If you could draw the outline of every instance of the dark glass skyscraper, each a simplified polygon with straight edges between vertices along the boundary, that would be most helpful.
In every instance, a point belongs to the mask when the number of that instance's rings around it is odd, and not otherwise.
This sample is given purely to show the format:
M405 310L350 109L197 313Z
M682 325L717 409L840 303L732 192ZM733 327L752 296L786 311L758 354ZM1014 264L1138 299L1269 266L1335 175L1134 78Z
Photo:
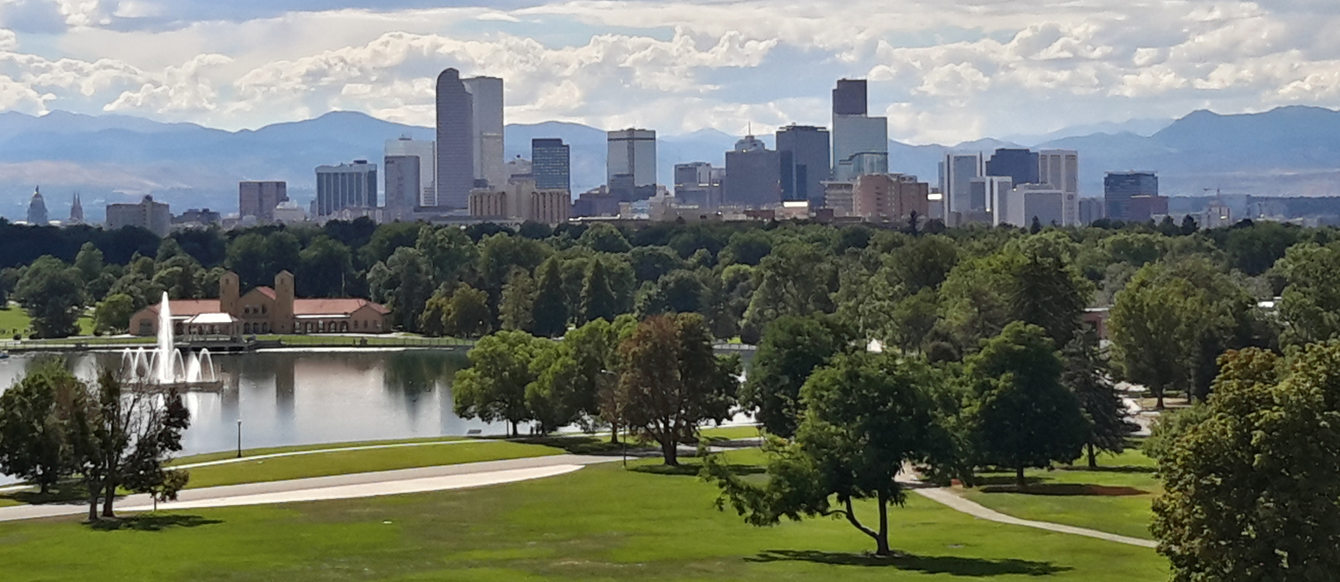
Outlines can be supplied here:
M867 81L863 79L840 79L832 93L833 115L867 115L868 111L867 90Z
M824 196L823 181L831 179L829 131L822 127L790 125L781 129L776 134L777 149L780 155L782 196L785 201L809 200L812 205L822 205Z
M438 77L436 90L437 184L437 203L439 207L454 209L464 209L468 207L470 192L475 182L474 161L474 113L472 96L462 81L458 70L449 67Z
M1159 196L1158 176L1152 172L1111 172L1106 175L1104 182L1104 193L1106 212L1106 217L1113 220L1136 221L1148 220L1150 211L1143 209L1149 207L1147 203L1141 208L1137 208L1132 199L1136 197L1154 198Z
M1013 185L1040 183L1039 170L1039 154L1028 149L999 148L986 163L985 176L1011 177Z
M570 147L563 143L562 139L552 138L537 138L532 140L532 172L536 181L536 188L542 190L566 190L571 191L570 172Z

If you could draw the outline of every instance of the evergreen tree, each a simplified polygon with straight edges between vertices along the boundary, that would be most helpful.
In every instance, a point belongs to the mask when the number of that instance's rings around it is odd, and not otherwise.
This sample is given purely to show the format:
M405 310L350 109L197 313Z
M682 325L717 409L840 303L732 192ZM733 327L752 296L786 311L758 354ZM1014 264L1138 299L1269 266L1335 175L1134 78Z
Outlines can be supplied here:
M539 336L550 337L561 337L566 330L569 318L569 313L558 257L551 257L539 266L537 277L537 291L533 307L534 332Z
M581 294L581 310L583 323L600 319L612 322L618 314L617 300L611 288L609 278L602 260L597 259L592 261L585 278Z
M1061 382L1075 394L1088 422L1088 433L1085 444L1089 468L1097 468L1097 452L1102 451L1117 454L1125 450L1129 436L1140 427L1130 420L1130 412L1106 373L1106 364L1099 355L1096 336L1091 332L1075 338L1063 352L1064 367Z
M532 332L534 328L533 308L537 291L534 279L523 269L517 268L513 272L504 286L499 307L499 315L503 329L510 330Z

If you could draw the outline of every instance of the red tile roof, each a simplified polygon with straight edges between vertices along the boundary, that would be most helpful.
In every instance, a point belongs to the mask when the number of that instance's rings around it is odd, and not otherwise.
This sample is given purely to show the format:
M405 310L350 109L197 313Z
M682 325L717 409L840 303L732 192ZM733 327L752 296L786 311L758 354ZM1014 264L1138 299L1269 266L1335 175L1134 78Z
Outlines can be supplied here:
M384 314L390 313L385 307L364 299L294 299L294 315L347 315L359 310L368 305L377 313Z
M261 286L253 289L253 290L261 293L273 300L277 298L277 294L273 288L266 286Z
M216 299L202 299L200 300L170 300L170 312L174 317L183 316L193 316L205 313L216 313L220 311L220 301ZM159 303L153 303L146 308L149 312L158 313L159 307Z

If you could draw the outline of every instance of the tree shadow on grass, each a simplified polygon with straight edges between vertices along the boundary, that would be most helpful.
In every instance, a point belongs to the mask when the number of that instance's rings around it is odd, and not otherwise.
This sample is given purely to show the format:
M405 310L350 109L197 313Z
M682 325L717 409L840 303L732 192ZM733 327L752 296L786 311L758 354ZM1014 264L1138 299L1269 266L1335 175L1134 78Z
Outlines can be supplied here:
M1145 495L1149 492L1137 488L1121 486L1110 486L1090 484L1030 484L1027 488L1021 489L1014 485L996 485L980 487L980 491L987 494L1000 493L1010 493L1026 495L1049 496L1087 496L1110 497L1135 496Z
M753 562L805 561L830 565L873 567L881 567L932 574L979 577L1010 575L1022 575L1041 576L1052 575L1072 570L1070 567L1058 566L1052 563L1015 559L996 560L964 557L903 555L884 557L866 553L844 553L807 550L769 550L746 560Z
M35 489L16 491L0 495L0 499L5 499L29 505L80 503L88 502L87 488L81 483L67 482L61 484L44 495Z
M570 454L605 456L617 456L626 453L631 457L649 451L648 447L636 444L611 443L607 437L593 436L536 436L514 439L516 442L554 447L561 449Z
M701 471L701 464L685 463L677 466L657 465L640 465L628 468L631 471L659 475L698 477ZM735 475L753 475L765 473L767 468L755 465L735 464L729 464L725 466Z
M1104 473L1138 474L1142 473L1149 474L1153 474L1158 470L1154 467L1138 466L1101 466L1094 468L1089 468L1085 465L1059 469L1067 471L1078 471Z
M224 523L220 520L210 519L195 515L161 514L140 514L136 515L109 519L104 519L91 523L90 527L97 531L145 531L154 532L178 528L193 528Z

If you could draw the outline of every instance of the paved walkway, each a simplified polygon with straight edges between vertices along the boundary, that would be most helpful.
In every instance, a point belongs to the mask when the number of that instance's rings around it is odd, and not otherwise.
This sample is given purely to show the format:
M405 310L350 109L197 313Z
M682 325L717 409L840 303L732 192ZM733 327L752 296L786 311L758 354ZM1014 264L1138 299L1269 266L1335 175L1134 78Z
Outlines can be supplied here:
M185 509L356 498L469 488L549 477L576 471L587 465L619 461L621 457L605 457L570 455L551 456L344 475L184 490L180 493L178 501L159 505L160 510ZM0 508L0 522L66 516L86 515L88 507L86 503L27 505ZM150 510L153 502L147 495L132 495L119 499L116 510L129 512Z

